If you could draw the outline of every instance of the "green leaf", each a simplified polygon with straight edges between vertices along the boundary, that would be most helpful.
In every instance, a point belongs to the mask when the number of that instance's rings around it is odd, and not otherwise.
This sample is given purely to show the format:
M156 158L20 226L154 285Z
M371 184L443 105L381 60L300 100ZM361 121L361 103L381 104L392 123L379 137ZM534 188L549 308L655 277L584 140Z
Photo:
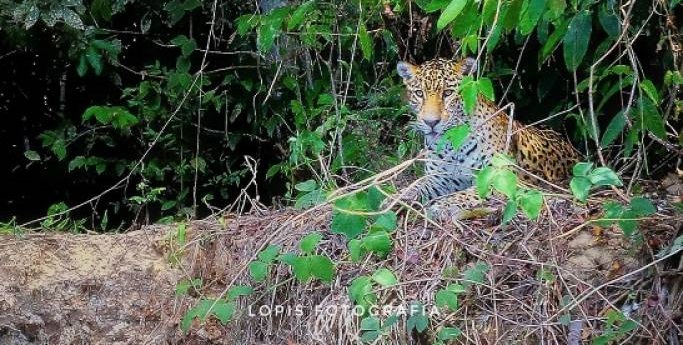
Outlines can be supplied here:
M616 37L620 35L621 31L621 25L617 16L612 13L613 10L608 7L610 6L607 2L602 4L598 13L598 18L601 25L604 31L611 37Z
M315 232L314 232L306 236L300 241L299 246L300 250L304 253L311 253L316 248L317 244L321 241L322 237L321 233Z
M626 237L630 237L634 234L637 229L637 222L633 219L638 217L630 210L627 210L620 216L624 218L620 220L619 219L618 224L623 233Z
M304 283L308 282L312 275L310 263L307 256L298 256L293 258L291 266L292 266L292 270L295 276L300 283Z
M366 216L348 213L341 211L335 211L333 215L332 223L331 228L332 233L339 234L343 234L349 239L355 238L362 233L365 227L366 223Z
M443 342L450 340L455 339L460 336L462 332L459 328L455 327L442 327L437 334L437 339L440 341L445 341Z
M477 34L470 34L461 39L462 55L466 56L470 54L476 55L478 51L479 45L479 38ZM460 24L460 21L456 22L456 23ZM455 32L455 25L453 30ZM469 25L468 27L465 29L469 29Z
M238 33L241 37L245 35L252 29L257 26L260 22L260 16L252 14L246 14L237 18L235 21Z
M446 288L446 290L450 291L457 294L462 294L466 292L467 290L464 285L458 284L449 284Z
M233 300L241 296L248 296L252 294L254 289L250 286L241 285L237 285L230 288L227 293L227 297L229 300Z
M428 327L429 319L422 313L421 313L421 308L414 308L420 311L420 312L413 315L408 318L406 325L408 332L411 332L413 329L420 333L424 332Z
M270 23L264 23L258 28L257 37L257 42L258 50L262 52L266 52L270 50L274 43L276 37L280 34L280 30L276 27Z
M249 271L250 275L255 281L259 282L264 281L268 273L269 268L268 265L260 261L252 261L249 265Z
M416 2L417 5L427 13L431 13L444 9L449 4L451 0L432 0L425 4L426 5L421 5L420 2Z
M650 215L655 214L657 210L655 206L648 199L641 197L635 197L631 199L629 208L631 209L636 217L641 217Z
M464 8L468 1L469 0L451 0L451 1L442 12L437 21L437 30L441 30L444 28L457 17Z
M205 321L207 317L212 316L216 317L224 326L233 317L235 310L235 304L231 302L227 302L223 300L202 299L197 305L186 312L180 324L181 329L184 333L188 332L192 322L195 318L199 318L201 322Z
M361 240L355 239L353 239L348 242L348 247L350 255L351 260L356 263L360 261L364 255L365 253L365 248L363 248Z
M182 296L187 295L190 288L198 289L201 287L202 283L202 279L200 278L196 278L191 280L185 279L184 279L177 283L175 289L175 294L178 296Z
M343 234L349 239L357 237L365 228L367 217L368 216L351 213L355 211L366 211L368 208L369 200L367 194L363 193L358 193L339 200L335 203L335 209L333 213L333 217L331 227L331 231L336 234Z
M179 245L184 246L186 242L187 229L187 225L185 223L181 223L177 225L177 227L175 235L177 242Z
M285 253L278 256L277 260L283 263L288 265L293 266L298 257L297 255L291 252L289 253Z
M361 341L362 341L366 343L371 343L375 342L380 336L382 334L378 331L364 331L362 335L361 336Z
M310 192L297 196L294 207L300 210L309 208L322 203L326 200L325 190L317 189Z
M371 278L376 282L384 287L389 287L397 284L399 282L393 272L386 268L380 268L374 272Z
M373 186L368 189L367 193L366 204L366 209L376 211L380 209L381 204L386 197L384 193L379 189L381 187Z
M376 302L377 300L377 296L373 289L371 278L367 276L360 276L352 281L348 289L349 297L357 304L367 306Z
M660 100L660 97L658 92L656 88L653 83L649 79L641 80L640 87L645 93L655 104L659 104Z
M487 166L480 171L475 175L475 180L476 188L480 198L484 199L489 195L490 191L491 182L495 172L495 168L491 166Z
M364 58L369 61L371 61L373 53L373 45L372 38L370 37L364 24L361 24L358 31L358 36L360 44L361 49L363 53Z
M257 256L259 260L267 264L268 264L274 261L277 257L281 249L281 247L277 245L268 245L265 249L260 252Z
M85 30L85 28L81 19L79 15L73 10L65 8L63 8L61 12L61 15L63 20L65 24L75 29L81 30Z
M87 48L85 56L88 63L93 69L96 75L100 75L103 69L103 58L101 54L92 46Z
M378 231L376 232L370 233L364 237L361 241L364 248L371 252L375 253L379 256L383 258L387 256L391 252L393 243L391 237L387 232L383 231Z
M442 135L437 144L436 152L441 152L448 142L453 150L457 150L466 140L469 135L470 131L470 127L467 123L450 128Z
M565 0L548 0L547 6L548 10L546 13L546 18L550 20L551 22L555 23L555 20L561 17L564 13L567 5Z
M309 0L301 4L297 8L292 14L287 24L287 29L290 31L299 28L304 21L308 12L312 9L315 2L313 0Z
M369 316L361 320L360 329L364 331L369 331L367 330L374 331L379 330L381 329L380 325L380 321L377 317L373 316Z
M397 216L395 212L388 212L379 216L375 222L372 227L375 229L379 229L384 230L389 232L395 230L397 227Z
M525 6L523 8L518 28L522 35L527 35L533 31L542 15L546 7L547 0L531 0L524 2Z
M463 285L467 287L473 283L483 284L484 280L484 276L489 269L488 265L484 262L479 261L472 267L468 269L463 273L465 281L464 280Z
M41 159L40 155L35 151L31 150L28 150L24 152L24 156L31 161L40 161Z
M491 165L496 168L500 168L509 166L513 166L515 163L514 159L507 155L498 153L493 156L491 160Z
M593 163L587 162L579 162L578 164L577 162L573 168L573 176L577 176L575 177L582 176L588 176L588 175L591 170L593 166Z
M564 37L567 31L568 26L567 24L567 20L565 20L555 27L555 29L553 32L548 38L544 44L539 52L539 59L538 57L539 64L542 64L555 50L558 46L560 42Z
M523 193L517 195L517 203L518 205L526 215L529 219L537 219L540 213L541 208L543 204L543 195L540 191L536 190L530 190Z
M503 26L501 23L497 23L494 27L490 29L490 33L488 41L486 43L486 48L488 51L492 51L497 45L500 39L503 30Z
M234 314L235 310L235 304L230 302L218 301L214 306L212 310L213 315L224 325L228 323Z
M118 55L121 51L122 47L121 45L121 41L117 39L111 40L93 40L91 43L94 47L109 54L110 57L114 57Z
M196 48L196 43L194 39L190 39L184 35L179 35L172 39L171 43L180 47L181 49L181 53L183 57L189 57Z
M439 307L447 307L450 311L454 312L458 310L459 306L458 295L452 291L445 289L441 289L436 292L435 298L435 304Z
M483 77L478 80L478 92L484 96L486 98L491 101L494 101L495 99L494 91L492 83L490 79L486 77Z
M176 71L180 73L189 73L189 72L191 68L191 62L189 58L182 55L176 59ZM203 103L207 105L210 100L210 98L204 98Z
M637 107L638 116L636 125L634 127L638 128L645 127L653 134L661 139L666 139L666 130L663 119L655 105L648 98L640 97Z
M80 168L85 167L86 163L86 158L83 156L77 156L69 162L68 169L69 172L76 169Z
M335 102L335 97L332 95L328 93L323 93L322 95L321 93L318 97L317 105L333 105Z
M95 16L106 21L110 21L112 14L112 8L110 0L94 0L91 5L90 8L91 13Z
M607 167L598 167L591 172L588 177L592 185L597 187L602 186L621 186L623 185L616 173Z
M514 0L516 1L507 2L508 4L506 14L504 19L502 23L506 30L510 31L518 26L522 8L524 1L518 0Z
M622 132L625 126L626 122L624 111L622 110L615 115L610 122L607 127L600 142L600 146L604 148L610 145Z
M588 196L590 189L592 185L590 180L586 177L580 176L576 176L571 179L570 184L570 188L574 196L581 202L585 202Z
M582 61L587 51L592 29L591 22L591 14L589 10L584 10L575 15L569 24L567 32L564 37L564 57L566 66L569 71L575 71Z
M509 199L511 200L508 200L505 207L503 211L502 221L503 225L508 223L512 220L516 213L517 207L517 205L513 199Z
M125 129L139 122L138 118L126 110L125 108L116 106L93 106L88 108L87 108L82 117L83 121L87 121L93 117L99 122L104 125L111 124L114 128L121 129Z
M364 296L367 292L371 292L372 290L371 278L367 276L359 276L352 281L348 289L349 296L354 302L358 303Z
M459 87L459 92L462 97L464 109L465 113L469 115L473 113L477 103L478 87L477 89L478 84L472 76L465 76L462 81Z
M541 266L541 268L537 271L536 278L541 281L545 283L553 283L556 279L556 277L554 273L550 270L545 267Z
M175 200L167 200L162 203L161 208L162 211L166 211L171 209L177 205L177 201ZM75 162L72 162L74 161L70 162L69 167L70 170L72 170L72 164L70 164Z
M333 280L335 272L335 268L334 264L328 257L321 255L312 255L307 258L310 269L311 274L315 277L319 279L324 282L329 283Z
M496 12L498 5L498 0L485 0L482 9L482 16L483 22L487 25L492 25L495 18ZM501 4L501 13L506 5L505 4Z
M516 192L517 188L517 177L514 172L506 169L497 172L492 179L492 185L496 190L509 198L513 198Z
M81 77L85 76L87 72L88 68L87 59L85 54L82 54L79 59L79 63L76 68L77 74Z

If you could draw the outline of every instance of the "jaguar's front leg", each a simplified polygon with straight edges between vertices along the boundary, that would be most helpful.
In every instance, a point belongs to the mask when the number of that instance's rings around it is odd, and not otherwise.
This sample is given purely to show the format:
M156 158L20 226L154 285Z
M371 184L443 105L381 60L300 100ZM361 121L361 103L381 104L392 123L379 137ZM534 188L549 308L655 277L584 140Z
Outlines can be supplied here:
M430 200L424 198L424 190L429 186L429 182L427 181L427 177L416 181L407 187L401 190L399 190L397 194L389 196L385 199L382 205L382 208L392 207L396 205L402 205L406 204L409 206L413 206L421 204L425 200Z
M384 206L399 204L406 204L411 206L418 205L426 205L441 197L452 193L457 190L458 185L454 179L446 178L440 174L433 174L422 177L409 186L399 192L397 196L390 197L384 202Z
M478 194L475 187L468 188L434 200L427 206L427 213L431 219L443 222L452 222L465 219L477 218L490 213L494 211L485 206Z

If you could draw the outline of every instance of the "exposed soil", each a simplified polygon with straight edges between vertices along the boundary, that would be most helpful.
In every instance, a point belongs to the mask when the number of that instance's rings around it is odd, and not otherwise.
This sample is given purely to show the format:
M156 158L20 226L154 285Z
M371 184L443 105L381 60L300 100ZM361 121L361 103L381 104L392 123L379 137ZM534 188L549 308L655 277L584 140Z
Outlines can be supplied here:
M174 298L173 291L181 271L171 266L168 259L155 249L155 244L163 239L165 228L151 227L147 229L124 234L108 235L35 234L18 237L4 236L0 241L0 344L127 344L153 342L156 337L167 339L166 335L176 332L176 326L163 324L159 308Z

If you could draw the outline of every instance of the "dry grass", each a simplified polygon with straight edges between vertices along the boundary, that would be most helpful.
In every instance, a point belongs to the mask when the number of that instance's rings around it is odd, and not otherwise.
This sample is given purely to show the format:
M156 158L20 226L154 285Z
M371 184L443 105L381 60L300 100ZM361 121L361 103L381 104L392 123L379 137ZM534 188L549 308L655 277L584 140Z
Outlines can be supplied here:
M414 300L433 306L435 292L449 283L463 282L462 272L478 262L485 262L489 268L483 282L474 283L460 301L460 308L455 312L442 311L431 318L428 331L421 335L406 332L404 317L375 344L432 344L434 332L442 326L458 326L464 333L453 343L474 344L585 344L604 331L606 313L611 309L623 312L638 323L638 329L619 339L619 343L679 344L683 300L680 253L667 253L674 238L680 236L681 218L667 201L659 202L656 216L640 221L642 241L627 240L617 227L600 228L590 221L599 218L600 205L611 196L603 192L585 205L576 204L561 195L549 198L537 223L518 215L509 225L501 225L499 213L455 224L435 224L413 213L399 217L400 225L394 236L394 249L385 261L372 255L359 264L350 261L344 237L330 233L331 206L323 206L304 212L288 209L277 211L260 211L241 216L195 222L193 226L194 240L184 249L187 277L202 277L205 283L201 293L205 297L221 296L232 285L253 285L257 292L241 301L236 318L225 327L212 320L202 327L196 322L186 341L253 344L360 344L360 319L341 307L333 314L326 306L352 305L346 290L353 279L382 267L391 269L399 279L399 285L377 289L381 305L408 306ZM293 277L287 265L277 265L265 284L256 284L247 276L246 265L268 244L280 245L284 252L296 251L299 240L314 230L325 234L317 250L336 262L337 273L331 285L315 282L301 285ZM303 315L248 315L262 306L273 308L278 305L288 307L302 306ZM181 309L190 307L197 299L184 297ZM666 196L650 195L655 200L666 200ZM548 273L544 279L538 275L541 271ZM313 312L316 306L327 312Z

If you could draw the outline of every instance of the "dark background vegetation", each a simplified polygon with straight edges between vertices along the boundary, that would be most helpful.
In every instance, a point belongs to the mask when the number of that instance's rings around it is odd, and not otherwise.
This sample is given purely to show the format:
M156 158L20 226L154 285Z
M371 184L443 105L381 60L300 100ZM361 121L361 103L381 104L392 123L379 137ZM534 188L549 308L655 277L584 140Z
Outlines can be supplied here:
M217 1L72 0L26 1L0 0L0 181L0 221L18 225L44 216L43 226L75 231L84 229L109 230L174 218L204 216L239 201L243 187L249 195L260 194L263 204L289 204L300 190L328 190L389 167L416 152L420 141L405 129L410 118L401 97L401 84L393 69L399 59L418 63L436 57L480 56L479 76L493 79L498 104L515 103L514 117L526 123L539 121L566 134L588 159L612 166L628 181L658 177L674 170L680 161L681 7L676 1L501 0L500 20L495 20L496 1L462 1L466 7L441 31L436 21L455 1L274 1L251 2ZM589 19L573 38L563 32L582 14ZM244 156L254 157L257 170L255 180ZM501 33L494 45L488 37L498 25ZM567 63L567 55L580 59L575 67ZM589 100L588 84L594 84L593 105ZM592 82L588 80L591 66L597 61ZM309 180L314 187L294 187ZM535 8L541 9L538 18L531 14ZM82 207L61 213L86 201Z

